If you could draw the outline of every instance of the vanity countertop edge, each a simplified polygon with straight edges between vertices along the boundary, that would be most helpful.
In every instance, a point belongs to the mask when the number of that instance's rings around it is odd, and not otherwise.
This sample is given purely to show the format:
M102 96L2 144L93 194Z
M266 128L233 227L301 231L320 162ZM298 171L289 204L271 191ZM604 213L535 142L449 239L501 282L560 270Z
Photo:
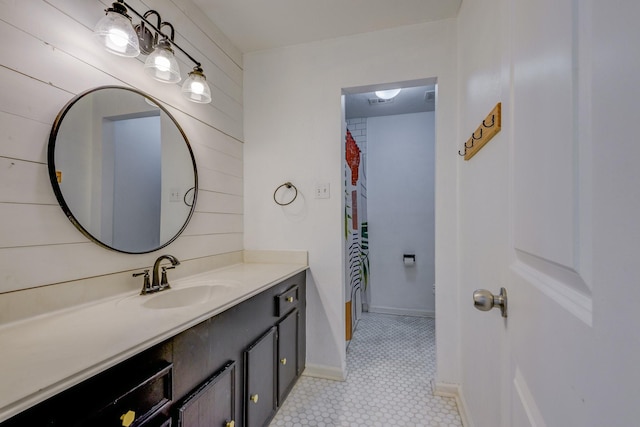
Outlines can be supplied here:
M297 260L292 263L252 262L235 264L183 278L170 283L174 289L196 286L206 282L227 283L231 284L223 296L198 304L166 309L151 309L143 306L143 302L157 294L143 296L134 291L118 295L88 305L36 317L0 327L0 353L2 381L0 381L0 422L5 420L173 336L246 300L295 275L308 269L308 265Z

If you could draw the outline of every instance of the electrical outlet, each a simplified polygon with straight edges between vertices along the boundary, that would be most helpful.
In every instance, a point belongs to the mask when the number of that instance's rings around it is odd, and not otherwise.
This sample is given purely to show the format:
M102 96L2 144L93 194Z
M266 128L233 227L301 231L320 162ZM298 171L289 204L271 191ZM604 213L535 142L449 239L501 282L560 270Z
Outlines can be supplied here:
M316 185L315 198L318 199L326 199L330 198L330 184L328 183L317 183Z

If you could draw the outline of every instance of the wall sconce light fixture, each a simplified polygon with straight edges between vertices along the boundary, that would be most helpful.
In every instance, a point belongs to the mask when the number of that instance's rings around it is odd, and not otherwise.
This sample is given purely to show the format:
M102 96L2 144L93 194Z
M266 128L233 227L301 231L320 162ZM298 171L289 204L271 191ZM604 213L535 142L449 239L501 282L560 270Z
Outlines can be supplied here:
M132 25L132 19L127 13L127 9L122 3L113 3L112 7L105 10L106 14L97 24L94 29L94 33L108 51L114 54L127 57L137 57L140 53L139 42L135 30Z
M174 48L178 49L196 65L182 86L182 93L188 100L199 103L211 103L211 92L202 69L201 64L174 42L175 29L171 23L162 21L159 13L153 10L149 10L142 15L123 0L117 0L111 7L105 10L106 14L96 25L94 33L106 50L117 55L129 57L137 57L140 53L148 55L143 68L147 74L158 81L169 83L176 83L181 80L180 69L174 54ZM129 10L140 18L141 22L134 26L131 17L127 14ZM157 18L157 25L153 24L147 19L154 14ZM161 30L166 27L170 28L170 36Z

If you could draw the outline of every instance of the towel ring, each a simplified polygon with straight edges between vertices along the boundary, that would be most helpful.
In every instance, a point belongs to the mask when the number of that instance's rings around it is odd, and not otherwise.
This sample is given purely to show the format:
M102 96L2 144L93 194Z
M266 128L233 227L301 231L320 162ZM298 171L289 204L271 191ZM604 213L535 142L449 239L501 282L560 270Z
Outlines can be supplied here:
M285 182L285 183L277 187L275 191L274 192L273 196L275 203L281 206L286 206L291 204L297 198L298 192L297 188L290 182ZM295 190L295 194L291 200L285 203L280 202L276 199L276 195L279 190L284 187L288 189L292 188Z
M192 187L186 191L184 195L183 200L185 204L186 205L192 208L195 195L195 187ZM188 199L188 195L193 191L194 192L193 197L192 195L191 199Z

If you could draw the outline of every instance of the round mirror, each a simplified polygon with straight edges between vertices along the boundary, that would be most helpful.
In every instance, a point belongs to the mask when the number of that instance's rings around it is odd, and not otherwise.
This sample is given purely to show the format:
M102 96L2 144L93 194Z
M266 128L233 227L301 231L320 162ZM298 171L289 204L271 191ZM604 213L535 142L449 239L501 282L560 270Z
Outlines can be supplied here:
M139 91L123 87L107 86L90 90L75 97L61 111L53 124L48 147L48 165L51 182L57 199L68 218L85 235L100 245L120 252L137 254L151 252L167 245L177 238L186 226L194 210L197 192L197 174L194 156L184 132L169 112L152 98Z

